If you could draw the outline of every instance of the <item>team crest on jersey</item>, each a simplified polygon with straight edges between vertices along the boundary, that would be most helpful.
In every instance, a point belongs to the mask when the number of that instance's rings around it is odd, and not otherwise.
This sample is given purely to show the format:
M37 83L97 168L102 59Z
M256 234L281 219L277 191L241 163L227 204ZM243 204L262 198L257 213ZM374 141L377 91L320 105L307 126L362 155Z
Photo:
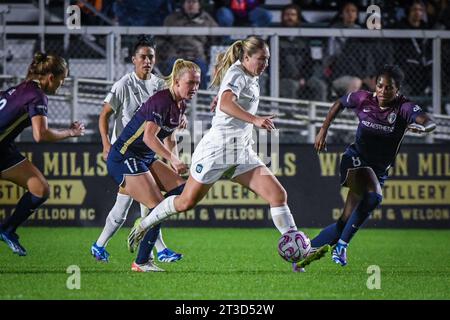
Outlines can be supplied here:
M396 118L396 113L392 112L394 113L389 114L388 118L388 122L391 124L393 124L395 122Z
M197 173L201 173L203 168L203 165L199 164L196 166L196 171Z

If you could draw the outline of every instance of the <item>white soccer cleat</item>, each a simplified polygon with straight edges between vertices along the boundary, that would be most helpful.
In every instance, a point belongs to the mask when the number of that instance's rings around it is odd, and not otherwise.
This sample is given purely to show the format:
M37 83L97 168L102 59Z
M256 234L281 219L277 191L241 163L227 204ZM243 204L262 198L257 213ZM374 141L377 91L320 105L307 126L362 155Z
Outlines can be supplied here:
M164 272L165 270L161 268L156 265L151 261L146 262L148 263L142 264L138 264L135 262L132 263L131 270L137 272Z

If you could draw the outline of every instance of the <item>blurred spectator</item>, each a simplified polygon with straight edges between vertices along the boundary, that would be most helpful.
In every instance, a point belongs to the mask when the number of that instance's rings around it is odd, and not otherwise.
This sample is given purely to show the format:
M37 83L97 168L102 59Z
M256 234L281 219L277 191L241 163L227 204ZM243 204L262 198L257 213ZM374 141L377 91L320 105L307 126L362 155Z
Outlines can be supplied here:
M349 38L346 42L340 54L337 55L333 64L328 72L332 81L333 93L340 96L348 92L355 91L355 87L358 86L358 81L351 80L355 77L359 78L361 82L361 89L375 91L375 79L377 70L386 64L394 64L394 48L390 39L378 38L371 38L367 39L361 38Z
M331 84L332 88L336 95L340 96L349 92L356 91L360 89L363 83L359 76L364 72L361 70L357 70L357 68L353 68L353 72L345 74L345 70L342 70L344 74L337 77L338 70L334 70L334 79ZM336 17L331 22L330 28L348 28L359 29L361 28L358 22L358 9L355 3L351 1L347 1L342 5L340 10ZM346 42L349 38L341 37L330 37L328 44L328 54L324 61L326 74L331 75L333 66L337 63L343 63L341 55Z
M211 47L207 36L173 36L166 39L161 39L160 51L164 53L160 58L159 70L166 75L170 73L173 65L176 59L181 58L190 60L198 64L201 69L201 80L200 89L206 89L208 81L207 73L208 71L207 58L208 54L207 50ZM217 27L218 25L211 15L202 10L201 4L199 0L183 0L181 10L173 13L164 20L164 26L185 27Z
M428 22L434 29L450 29L450 5L448 0L428 0L426 4L426 10L427 14Z
M421 96L431 94L432 57L432 39L420 38L412 38L410 39L398 39L396 42L396 60L399 65L405 74L405 80L402 90L405 95L414 96ZM413 1L407 11L407 17L395 26L398 29L425 29L429 28L429 24L425 21L426 9L423 1Z
M215 15L219 25L224 27L241 26L264 27L269 26L272 21L272 13L268 10L261 7L265 2L264 0L214 0Z
M116 0L113 7L113 10L119 25L128 26L162 26L166 16L173 12L174 5L172 0L152 0L150 5L147 1L137 0Z
M309 39L303 39L299 37L280 37L280 96L287 98L302 98L322 101L326 101L327 97L327 87L325 82L319 76L315 75L315 68L316 64L313 58ZM291 4L283 8L281 22L282 27L297 28L301 27L301 10L299 6ZM319 75L321 72L321 67L319 66Z

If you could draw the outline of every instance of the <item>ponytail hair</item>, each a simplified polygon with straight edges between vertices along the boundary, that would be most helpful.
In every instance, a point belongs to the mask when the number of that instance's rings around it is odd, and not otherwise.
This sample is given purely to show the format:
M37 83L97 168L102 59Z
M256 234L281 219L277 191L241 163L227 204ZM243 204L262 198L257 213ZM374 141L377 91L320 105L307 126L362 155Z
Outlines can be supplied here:
M170 75L164 78L167 87L170 88L174 85L176 79L180 78L184 73L189 71L193 71L197 72L201 74L201 70L199 66L195 63L194 62L182 59L177 59L174 64L172 68L172 71Z
M219 55L216 62L214 76L210 86L219 87L225 74L231 65L238 60L242 61L244 54L251 56L259 50L262 50L268 47L266 43L262 38L255 36L251 36L243 40L239 40L234 42L227 50L224 55Z
M33 60L29 66L27 73L26 80L39 80L40 76L44 76L51 73L55 76L59 76L66 73L68 71L68 67L65 59L55 54L48 54L41 52L36 52L34 56Z
M222 80L226 72L232 64L236 62L237 60L241 60L243 55L243 46L244 40L238 40L233 43L227 50L224 54L222 54L217 57L217 61L215 66L215 70L212 82L210 86L219 87Z

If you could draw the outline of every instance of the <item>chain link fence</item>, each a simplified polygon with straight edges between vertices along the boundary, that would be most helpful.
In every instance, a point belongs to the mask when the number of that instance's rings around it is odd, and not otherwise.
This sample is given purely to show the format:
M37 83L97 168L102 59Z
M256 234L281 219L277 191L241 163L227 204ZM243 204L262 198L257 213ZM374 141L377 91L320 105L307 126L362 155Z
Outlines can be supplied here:
M378 68L387 63L395 63L401 66L406 76L402 92L429 111L433 112L433 38L438 37L405 38L333 36L333 32L328 36L314 36L280 35L273 32L265 34L268 44L276 43L278 48L271 47L271 65L260 78L261 95L277 97L273 84L278 84L278 97L330 103L348 91L360 89L375 90L375 74ZM131 60L134 45L140 33L122 34L123 30L114 34L99 32L69 33L64 30L45 34L44 45L46 51L52 51L65 57L69 63L71 80L64 85L57 96L50 97L49 119L51 125L65 127L73 120L82 120L88 124L89 136L82 138L94 141L98 138L97 121L103 101L113 82L121 78L124 74L133 70ZM194 59L201 67L203 79L202 89L208 89L213 67L218 53L223 51L236 39L245 37L251 33L228 35L179 35L174 32L155 32L157 60L154 72L161 75L168 75L176 58ZM3 73L11 77L0 78L0 89L4 89L17 83L25 74L34 52L41 48L41 42L38 35L9 30L6 34L6 50L8 54ZM450 40L444 37L440 43L440 84L441 114L450 114ZM268 104L267 110L276 109L284 120L308 117L308 108L298 108L292 101L285 104L292 106L289 112L280 111L281 102L261 101L261 111ZM298 141L298 134L306 139L311 135L307 125L299 129L301 118L297 121L282 123L285 139ZM192 40L201 39L201 51L190 50L189 43L179 47L181 37L188 37ZM195 108L208 108L210 97L206 94ZM318 113L326 114L328 108L322 108ZM141 31L151 33L150 28L140 28ZM344 136L338 133L336 140ZM278 41L273 43L273 37L277 37ZM112 35L113 41L108 41Z

